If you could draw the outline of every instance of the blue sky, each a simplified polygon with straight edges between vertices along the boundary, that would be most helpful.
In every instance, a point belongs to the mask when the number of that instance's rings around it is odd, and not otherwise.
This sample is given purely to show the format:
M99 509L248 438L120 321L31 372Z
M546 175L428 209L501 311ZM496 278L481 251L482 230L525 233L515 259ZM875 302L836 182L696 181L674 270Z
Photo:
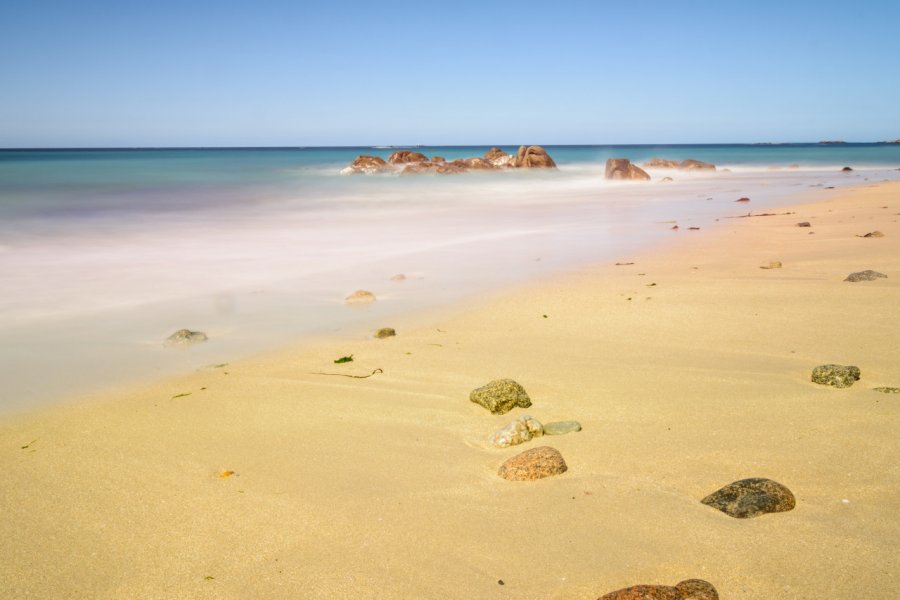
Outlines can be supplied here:
M868 141L900 138L900 34L900 2L766 2L545 1L361 2L214 1L174 2L1 0L0 13L0 147L289 145L670 143L845 140Z

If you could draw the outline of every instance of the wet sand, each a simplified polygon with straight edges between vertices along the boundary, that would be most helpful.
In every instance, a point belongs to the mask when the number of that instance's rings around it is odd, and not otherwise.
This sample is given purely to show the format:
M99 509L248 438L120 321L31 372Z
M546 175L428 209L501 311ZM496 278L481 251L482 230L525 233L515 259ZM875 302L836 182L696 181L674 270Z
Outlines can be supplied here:
M592 598L628 585L702 578L714 584L722 598L893 598L900 583L899 395L873 392L875 386L900 386L900 185L891 182L844 191L815 190L808 204L779 209L776 216L722 219L715 228L673 230L672 241L614 264L600 265L505 291L465 305L382 323L398 330L393 338L320 339L248 360L4 419L0 424L0 540L0 595L6 597L165 598ZM794 511L735 520L698 500L735 479L769 477L787 486L797 498ZM540 444L556 447L568 463L567 473L535 482L509 482L495 474L503 460ZM509 449L490 448L487 436L523 413L545 422L575 418L584 426L582 432L543 438ZM495 416L467 400L470 390L501 376L517 380L529 392L534 406ZM851 388L837 389L810 383L812 368L827 363L857 365L863 376ZM878 270L889 278L853 283L842 281L850 272ZM365 380L317 373L365 375L382 370ZM752 203L734 205L734 216L753 209ZM334 359L353 354L354 362L334 364ZM884 238L857 237L878 229ZM780 269L759 269L780 260Z

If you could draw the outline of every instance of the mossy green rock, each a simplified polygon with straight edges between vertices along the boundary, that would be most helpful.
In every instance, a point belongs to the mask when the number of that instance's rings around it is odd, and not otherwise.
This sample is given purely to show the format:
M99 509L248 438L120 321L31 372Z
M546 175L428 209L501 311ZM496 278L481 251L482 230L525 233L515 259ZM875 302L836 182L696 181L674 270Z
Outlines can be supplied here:
M504 414L516 407L529 408L532 404L530 398L523 387L512 379L498 379L474 390L470 394L470 401L478 404L489 410L494 414Z
M900 393L900 388L896 387L877 387L872 389L875 391L885 393Z
M380 329L375 333L375 337L381 339L396 336L396 331L392 328L386 327Z
M543 425L544 435L561 435L573 432L581 431L582 427L580 423L576 421L562 421L558 422L553 422Z
M828 385L839 388L844 388L852 386L854 382L860 379L861 373L859 368L855 366L848 366L832 364L817 366L812 372L811 381L823 385Z

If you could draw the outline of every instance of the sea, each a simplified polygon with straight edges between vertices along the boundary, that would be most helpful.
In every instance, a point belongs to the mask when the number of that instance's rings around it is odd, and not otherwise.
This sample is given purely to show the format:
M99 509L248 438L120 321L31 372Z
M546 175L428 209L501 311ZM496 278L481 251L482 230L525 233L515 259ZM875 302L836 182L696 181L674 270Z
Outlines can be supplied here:
M0 413L14 413L135 383L233 361L317 335L361 339L403 315L473 299L513 285L598 263L627 260L648 247L715 227L723 217L770 210L811 198L825 198L847 186L900 179L900 144L815 144L544 146L560 168L479 172L450 176L342 175L340 171L361 154L387 158L397 147L272 148L0 149ZM651 182L615 182L604 180L605 161L618 156L640 164L651 158L696 159L716 164L716 171L649 170ZM208 341L183 351L164 347L163 340L182 327L207 333ZM412 148L447 160L484 155L489 146ZM345 298L359 288L373 292L378 300L366 306L347 306ZM500 146L512 154L519 146Z

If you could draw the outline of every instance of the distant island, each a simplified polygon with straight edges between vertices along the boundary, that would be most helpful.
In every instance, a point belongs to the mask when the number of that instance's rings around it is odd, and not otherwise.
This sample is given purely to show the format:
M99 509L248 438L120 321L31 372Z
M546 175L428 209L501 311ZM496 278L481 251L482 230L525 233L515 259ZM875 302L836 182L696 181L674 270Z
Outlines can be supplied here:
M840 140L827 140L825 141L820 141L819 144L826 144L830 145L839 144L844 144L847 142Z

